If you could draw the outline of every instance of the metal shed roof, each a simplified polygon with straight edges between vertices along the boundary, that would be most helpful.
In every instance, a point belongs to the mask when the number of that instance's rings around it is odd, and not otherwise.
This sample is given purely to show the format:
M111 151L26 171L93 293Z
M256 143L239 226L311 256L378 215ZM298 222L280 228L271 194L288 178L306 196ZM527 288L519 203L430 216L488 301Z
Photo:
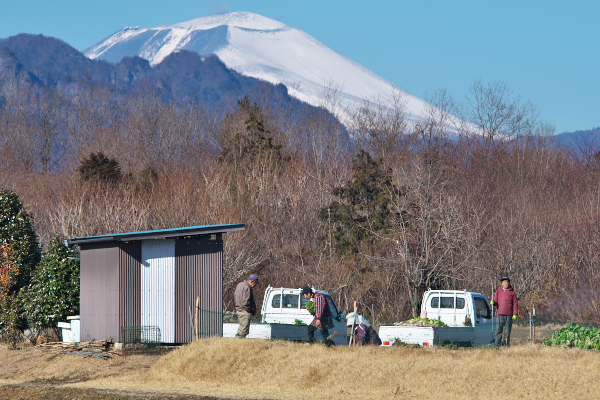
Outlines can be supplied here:
M109 242L124 242L137 240L180 237L204 235L218 233L225 233L234 231L245 230L247 224L243 223L237 224L209 225L186 227L159 230L132 232L74 238L67 240L69 246L80 244Z

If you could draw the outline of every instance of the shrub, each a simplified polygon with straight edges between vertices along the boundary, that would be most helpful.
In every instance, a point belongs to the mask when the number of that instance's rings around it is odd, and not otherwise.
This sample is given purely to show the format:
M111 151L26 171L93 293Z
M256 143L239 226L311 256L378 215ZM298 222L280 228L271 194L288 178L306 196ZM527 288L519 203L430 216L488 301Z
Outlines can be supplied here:
M8 344L11 349L16 349L18 341L21 337L21 330L19 326L20 314L20 305L16 294L12 294L4 297L0 302L0 336L4 342Z
M0 301L4 300L8 296L10 291L16 284L18 280L18 276L20 271L18 263L14 259L14 253L6 242L5 243L0 244Z
M7 293L18 292L19 289L29 284L31 274L34 270L40 259L40 249L38 239L33 227L33 217L27 212L18 196L11 190L0 190L0 244L3 244L3 255L0 261L3 267L3 272L11 271L10 275L15 275L10 279L7 275L5 280L11 280L12 284L6 289Z
M65 321L67 316L78 314L79 310L80 277L79 262L68 249L60 238L54 238L48 244L40 265L33 276L31 285L23 293L24 308L27 320L32 328L38 331L48 328L55 328L57 322Z

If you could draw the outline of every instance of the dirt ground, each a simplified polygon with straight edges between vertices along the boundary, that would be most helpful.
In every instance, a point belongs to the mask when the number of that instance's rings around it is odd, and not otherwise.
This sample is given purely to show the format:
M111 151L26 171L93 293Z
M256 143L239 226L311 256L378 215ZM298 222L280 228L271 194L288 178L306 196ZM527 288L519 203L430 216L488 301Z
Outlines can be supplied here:
M200 399L205 400L220 400L215 397L193 396L189 395L165 394L166 393L155 394L136 392L120 392L108 390L92 389L62 388L44 384L21 384L19 385L5 385L1 386L0 399L4 399L35 400L39 399L52 400L64 400L69 399L94 400L98 399L117 400L155 400L159 399L188 400Z
M194 399L216 399L225 397L216 397L178 394L170 392L156 394L155 389L145 388L139 385L130 390L123 390L123 385L111 385L112 382L128 380L132 382L144 382L144 378L164 355L154 354L121 356L115 355L106 360L74 354L62 354L55 350L37 347L24 347L18 350L10 350L3 344L0 348L0 399L28 399L32 400L45 399L163 399L189 400ZM529 326L515 326L513 332L513 346L529 346ZM547 325L540 328L536 337L538 343L544 336L548 336L555 330L561 327L557 325ZM227 398L241 398L236 396Z
M89 382L114 377L138 377L146 373L162 355L136 355L124 356L114 355L106 360L74 354L64 354L52 349L26 346L17 350L10 350L5 346L0 346L0 399L56 400L61 399L109 399L113 400L130 399L163 399L186 400L197 399L208 400L217 398L202 396L184 395L169 393L146 393L142 390L136 391L113 390L109 387L100 389L94 388L76 388L68 386L75 383Z
M530 344L530 329L529 325L524 322L526 321L521 321L518 325L514 323L511 338L511 343L515 345L523 345ZM551 336L553 332L565 326L564 324L557 324L553 323L551 324L547 324L536 326L535 335L535 339L536 343L540 343L543 337L547 337Z

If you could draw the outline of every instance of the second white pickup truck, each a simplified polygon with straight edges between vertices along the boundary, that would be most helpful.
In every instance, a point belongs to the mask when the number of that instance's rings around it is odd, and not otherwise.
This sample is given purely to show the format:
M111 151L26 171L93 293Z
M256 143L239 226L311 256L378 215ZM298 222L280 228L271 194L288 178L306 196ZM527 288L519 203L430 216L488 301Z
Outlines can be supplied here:
M266 289L261 310L261 323L251 323L248 338L273 339L285 339L301 341L308 341L308 326L314 318L306 308L308 300L300 294L301 288L277 288L269 286ZM326 292L318 290L316 292L323 294L326 298L333 317L334 328L329 330L330 335L334 335L331 339L337 345L347 345L346 322L343 315L339 310L331 295ZM224 322L223 327L223 337L234 337L239 326L238 322ZM314 337L319 339L319 331Z
M382 346L391 346L397 341L407 344L416 344L426 347L432 347L438 345L454 344L462 346L479 346L492 344L493 339L493 326L496 322L492 314L492 309L486 297L479 293L464 291L438 290L429 290L423 296L421 307L421 317L444 322L447 326L443 327L429 326L406 326L398 325L380 326L379 335L382 341Z

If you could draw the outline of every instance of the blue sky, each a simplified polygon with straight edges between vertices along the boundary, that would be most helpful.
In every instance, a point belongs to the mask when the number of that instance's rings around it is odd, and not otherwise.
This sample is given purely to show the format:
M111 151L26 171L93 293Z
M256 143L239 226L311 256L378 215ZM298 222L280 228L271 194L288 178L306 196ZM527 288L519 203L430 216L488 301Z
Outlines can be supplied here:
M558 133L600 127L600 0L559 1L555 0L381 0L377 1L351 0L108 0L7 0L0 8L0 39L20 33L38 33L61 39L79 50L83 50L126 26L151 27L181 22L206 15L231 11L248 11L257 13L302 30L343 55L352 59L412 94L424 98L438 89L445 89L458 100L462 100L476 79L484 82L503 81L518 95L536 105L543 120L555 125Z

